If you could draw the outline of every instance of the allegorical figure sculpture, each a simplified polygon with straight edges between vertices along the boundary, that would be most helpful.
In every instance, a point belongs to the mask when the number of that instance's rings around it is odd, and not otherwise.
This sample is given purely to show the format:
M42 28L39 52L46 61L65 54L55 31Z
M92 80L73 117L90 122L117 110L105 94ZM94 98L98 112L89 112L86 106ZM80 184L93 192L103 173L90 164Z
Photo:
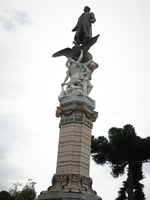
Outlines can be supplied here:
M87 5L86 7L85 5L84 12L79 18L77 24L74 28L73 31L77 31L74 37L74 43L75 45L71 48L66 48L59 51L53 54L53 57L64 56L68 57L67 58L66 67L67 67L66 76L63 83L61 84L62 88L61 94L59 95L59 99L65 97L73 95L81 95L88 96L94 86L91 83L92 75L93 71L98 67L97 63L93 61L93 56L89 53L89 49L96 43L99 36L99 33L96 37L92 37L92 32L91 23L94 23L96 20L94 14L95 13L90 13L90 9Z
M76 33L74 39L76 43L77 44L79 45L83 43L83 41L87 40L88 39L92 38L92 25L90 25L96 21L94 14L95 13L90 12L90 8L87 6L85 6L84 11L84 13L80 16L76 25L73 29L72 31L76 31Z
M85 63L81 63L81 61L83 57L83 50L81 50L81 53L78 60L76 61L73 59L69 57L66 63L66 67L69 69L66 72L66 76L64 81L62 84L62 89L61 93L59 97L60 98L67 96L76 95L83 95L88 96L91 91L93 86L92 85L90 81L92 78L92 73L98 66L99 65L92 60L90 60ZM64 88L65 84L67 86L65 90ZM69 80L67 83L66 81L69 79Z
M73 59L69 57L66 63L66 66L68 69L66 73L66 77L63 83L62 84L62 91L61 96L72 94L72 92L78 90L82 90L81 81L80 77L81 65L80 63L82 59L83 55L83 50L82 50L78 60L76 61ZM63 85L67 85L66 89L65 91ZM70 77L70 80L67 84L66 82Z

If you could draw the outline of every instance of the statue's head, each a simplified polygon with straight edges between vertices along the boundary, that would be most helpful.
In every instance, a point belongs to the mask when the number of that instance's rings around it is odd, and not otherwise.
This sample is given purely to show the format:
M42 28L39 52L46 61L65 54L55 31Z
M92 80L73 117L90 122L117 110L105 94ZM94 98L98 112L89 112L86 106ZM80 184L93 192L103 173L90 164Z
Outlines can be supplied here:
M87 6L84 7L84 12L90 12L90 8Z

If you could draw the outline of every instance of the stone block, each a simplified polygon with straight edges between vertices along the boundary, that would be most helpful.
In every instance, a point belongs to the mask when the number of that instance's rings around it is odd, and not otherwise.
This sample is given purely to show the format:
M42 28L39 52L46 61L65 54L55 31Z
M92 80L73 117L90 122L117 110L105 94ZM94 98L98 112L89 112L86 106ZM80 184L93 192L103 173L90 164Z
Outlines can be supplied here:
M78 102L79 104L82 103L83 105L83 103L88 105L89 106L93 109L95 109L95 101L85 96L74 95L72 96L71 96L60 99L60 105L66 105L74 102Z

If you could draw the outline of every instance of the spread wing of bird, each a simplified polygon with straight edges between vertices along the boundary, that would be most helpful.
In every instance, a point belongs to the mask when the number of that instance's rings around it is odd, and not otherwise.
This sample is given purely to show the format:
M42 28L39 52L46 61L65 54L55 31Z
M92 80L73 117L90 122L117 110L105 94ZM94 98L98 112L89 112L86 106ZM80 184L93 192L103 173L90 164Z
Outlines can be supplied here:
M96 35L96 36L91 38L84 41L81 47L81 49L85 50L83 51L86 52L92 47L90 46L92 46L96 43L98 38L99 38L100 34Z
M76 60L78 59L81 51L82 49L84 52L84 56L83 56L84 58L86 54L91 47L91 46L95 44L97 40L100 35L98 33L98 35L94 37L84 41L82 45L81 46L77 46L75 45L74 47L70 48L68 47L61 50L53 54L52 57L56 57L63 56L70 57Z
M68 48L63 49L53 54L52 57L66 56L67 57L73 57L73 50L72 49L68 47Z

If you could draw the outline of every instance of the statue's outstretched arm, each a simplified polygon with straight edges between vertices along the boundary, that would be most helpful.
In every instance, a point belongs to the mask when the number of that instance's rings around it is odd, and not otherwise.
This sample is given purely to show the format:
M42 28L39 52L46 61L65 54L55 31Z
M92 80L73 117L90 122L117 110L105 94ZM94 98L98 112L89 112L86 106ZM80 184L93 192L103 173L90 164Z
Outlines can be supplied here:
M77 61L75 62L79 64L81 61L83 57L83 50L81 50L81 53Z

